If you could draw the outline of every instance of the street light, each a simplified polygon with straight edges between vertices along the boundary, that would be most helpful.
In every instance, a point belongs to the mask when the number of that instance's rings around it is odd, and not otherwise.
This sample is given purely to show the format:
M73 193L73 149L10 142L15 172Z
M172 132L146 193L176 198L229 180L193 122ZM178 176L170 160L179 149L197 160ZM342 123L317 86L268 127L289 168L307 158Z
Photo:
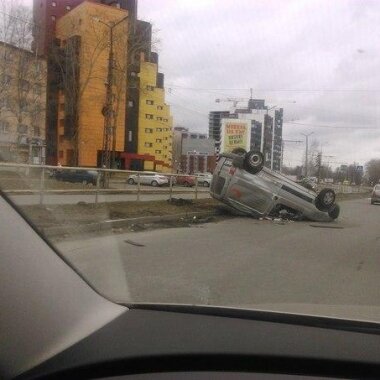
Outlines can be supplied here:
M93 20L102 24L109 28L110 34L109 40L110 44L108 63L108 68L106 88L106 104L103 110L104 120L104 130L103 145L101 165L104 168L110 168L111 164L111 157L110 153L111 149L111 140L112 142L112 168L115 164L116 136L116 123L114 119L113 104L113 95L112 91L113 79L114 54L113 49L114 38L113 33L114 28L128 18L128 15L117 21L108 23L103 21L97 17L93 17Z

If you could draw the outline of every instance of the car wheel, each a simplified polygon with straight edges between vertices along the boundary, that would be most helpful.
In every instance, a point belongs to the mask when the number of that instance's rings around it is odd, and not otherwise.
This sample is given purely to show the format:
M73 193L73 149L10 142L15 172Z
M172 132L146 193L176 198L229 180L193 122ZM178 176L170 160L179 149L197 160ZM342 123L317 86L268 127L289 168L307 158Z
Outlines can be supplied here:
M206 181L204 182L203 183L203 187L209 187L209 183Z
M135 183L134 179L133 178L129 178L131 179L128 179L127 183L131 185L134 185Z
M240 148L234 148L231 153L243 156L248 152L244 149L239 147Z
M151 182L151 184L153 187L157 187L158 186L158 182L154 180L154 181Z
M328 211L328 215L333 219L334 219L334 220L338 218L340 213L340 206L337 204L335 204L335 205L332 209Z
M190 187L190 183L186 181L182 184L186 187Z
M333 189L327 189L322 189L317 196L315 204L317 208L321 211L328 211L333 207L335 200L335 193Z
M371 200L371 205L374 205L375 203L375 201Z
M264 165L264 157L262 153L258 151L253 150L248 152L245 156L244 161L244 169L250 173L255 174L261 171Z

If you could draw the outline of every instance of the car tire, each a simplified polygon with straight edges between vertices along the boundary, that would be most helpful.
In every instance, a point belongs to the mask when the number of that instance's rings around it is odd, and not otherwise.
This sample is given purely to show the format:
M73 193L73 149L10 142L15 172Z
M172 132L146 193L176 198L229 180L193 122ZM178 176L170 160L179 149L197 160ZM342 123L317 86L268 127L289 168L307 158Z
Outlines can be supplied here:
M206 181L203 182L203 187L209 187L210 186L208 182Z
M155 181L155 180L151 182L151 186L156 187L159 185L157 181Z
M334 190L332 189L326 188L321 190L317 196L315 203L316 207L321 211L329 211L334 205L335 200L336 196Z
M264 165L264 157L262 153L258 151L253 150L248 152L245 156L244 161L244 169L250 173L252 174L256 174L261 171Z
M248 152L244 149L239 147L240 148L234 148L231 153L243 156Z
M133 178L131 178L127 180L127 183L131 185L134 185L135 183L135 182Z
M374 205L375 203L372 199L371 201L371 205Z
M328 215L333 219L334 219L334 220L338 218L340 213L340 206L337 204L335 204L335 205L332 209L328 211Z

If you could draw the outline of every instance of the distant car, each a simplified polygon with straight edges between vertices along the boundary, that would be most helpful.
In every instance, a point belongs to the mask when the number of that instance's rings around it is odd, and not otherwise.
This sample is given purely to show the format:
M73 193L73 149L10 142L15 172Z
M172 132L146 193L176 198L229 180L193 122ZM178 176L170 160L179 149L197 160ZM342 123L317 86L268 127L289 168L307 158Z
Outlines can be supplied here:
M198 179L198 184L201 185L199 186L210 187L212 179L212 174L210 173L197 173L193 174L196 175Z
M183 175L176 177L176 184L185 186L186 187L191 187L195 186L196 182L196 177L191 175Z
M373 191L371 197L371 203L372 205L376 203L380 202L380 184L378 184L374 186Z
M222 153L214 172L210 193L212 197L223 202L241 212L252 216L263 217L270 215L286 213L294 215L298 219L306 218L315 221L331 221L339 217L340 208L335 202L335 192L331 189L322 189L318 194L290 180L285 176L264 167L264 158L261 152L253 151L244 154Z
M138 183L138 176L140 179L140 184L146 185L150 185L154 187L167 185L169 184L169 180L167 176L159 174L155 172L141 172L141 174L134 174L130 175L127 181L127 183L132 185Z
M52 177L58 180L58 181L62 181L74 183L81 183L85 185L89 184L96 185L97 181L97 177L98 173L96 171L84 170L70 170L58 169L53 173Z

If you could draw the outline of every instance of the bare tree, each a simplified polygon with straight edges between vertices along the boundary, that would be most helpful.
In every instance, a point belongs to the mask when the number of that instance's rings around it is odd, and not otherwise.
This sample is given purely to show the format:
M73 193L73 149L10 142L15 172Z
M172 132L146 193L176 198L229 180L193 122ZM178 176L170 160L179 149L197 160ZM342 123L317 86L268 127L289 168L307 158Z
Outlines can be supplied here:
M29 145L29 137L39 137L41 133L40 126L44 124L45 104L44 98L46 82L46 68L44 63L31 51L32 33L33 26L31 9L24 6L21 1L9 2L5 0L0 0L0 26L2 45L2 53L0 57L0 72L2 85L0 91L0 118L17 128L17 140L15 141L17 152L21 145ZM22 141L21 137L26 137Z

